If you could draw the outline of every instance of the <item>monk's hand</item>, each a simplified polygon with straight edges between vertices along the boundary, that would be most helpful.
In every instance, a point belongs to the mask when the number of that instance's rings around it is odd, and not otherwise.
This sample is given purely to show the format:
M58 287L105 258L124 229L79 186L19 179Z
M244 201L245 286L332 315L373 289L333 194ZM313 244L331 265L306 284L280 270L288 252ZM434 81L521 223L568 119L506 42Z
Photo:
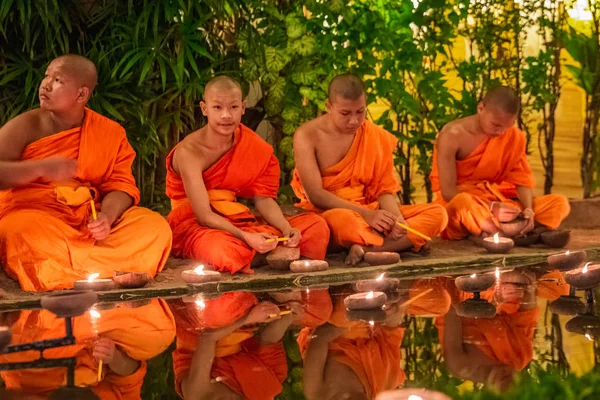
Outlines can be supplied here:
M110 364L114 360L117 350L115 342L109 339L105 338L100 338L95 344L93 350L93 355L98 361L102 361L106 364Z
M100 241L106 239L109 235L112 227L112 223L109 217L105 214L98 211L96 220L91 220L88 226L90 233L95 240Z
M273 250L277 247L278 243L275 236L269 234L263 233L243 232L243 238L246 244L256 251L261 254L267 253ZM270 242L266 241L270 239L275 239Z
M286 308L290 310L293 317L294 321L301 321L304 317L305 312L304 308L301 303L296 301L292 301L292 302L287 303Z
M534 229L535 225L534 211L530 208L527 208L523 210L522 214L523 218L527 221L527 226L526 224L525 228L519 233L523 235L529 232Z
M390 232L387 237L392 240L398 240L405 236L407 233L406 229L405 229L401 227L396 223L395 223L392 230ZM397 222L399 222L403 224L409 226L403 218L397 218Z
M283 245L287 247L298 247L299 244L301 239L301 233L299 229L294 228L290 227L282 232L282 236L290 239L284 242L283 241Z
M39 171L38 173L41 178L52 181L59 181L71 179L75 176L77 168L77 160L65 158L46 158L48 159L39 160L37 166Z
M252 308L252 309L247 316L246 320L246 324L256 324L274 320L280 318L280 311L278 306L273 303L269 302L261 302Z
M387 235L393 230L396 225L396 217L390 212L383 210L380 209L376 210L369 210L365 212L364 218L368 225L377 231Z
M490 210L495 218L500 222L509 222L515 220L521 213L521 209L495 201L490 204Z

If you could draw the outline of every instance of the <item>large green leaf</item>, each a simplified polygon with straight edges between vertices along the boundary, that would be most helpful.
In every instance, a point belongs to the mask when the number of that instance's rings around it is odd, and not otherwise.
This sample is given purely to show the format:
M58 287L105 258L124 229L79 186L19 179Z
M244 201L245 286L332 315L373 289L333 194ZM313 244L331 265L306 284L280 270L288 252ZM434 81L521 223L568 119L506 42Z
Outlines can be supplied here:
M265 50L265 64L267 69L271 72L279 72L284 68L288 61L287 57L284 51L269 46Z

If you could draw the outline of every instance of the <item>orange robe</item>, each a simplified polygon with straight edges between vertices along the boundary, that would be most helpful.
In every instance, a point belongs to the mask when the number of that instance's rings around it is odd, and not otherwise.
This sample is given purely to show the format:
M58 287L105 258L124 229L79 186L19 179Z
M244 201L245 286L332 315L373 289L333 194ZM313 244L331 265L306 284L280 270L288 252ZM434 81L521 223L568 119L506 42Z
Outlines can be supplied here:
M339 327L347 328L342 336L329 343L328 356L352 369L363 385L369 399L374 399L376 395L382 391L396 388L406 380L406 375L400 366L401 358L400 346L404 336L405 328L390 328L378 325L372 327L364 322L348 321L345 316L345 309L342 296L338 296L333 300L334 308L329 322ZM302 356L304 357L314 329L308 327L302 329L297 339Z
M120 303L113 310L99 311L101 317L93 318L89 312L73 319L73 332L77 341L75 345L45 350L44 357L49 359L76 357L75 378L75 386L91 386L93 391L103 400L134 400L140 398L140 393L146 371L146 360L153 358L167 349L175 337L175 325L173 317L164 300L153 299L150 304L136 308L129 308ZM45 310L28 311L21 311L10 324L13 336L12 345L63 337L65 333L65 325L64 320ZM66 384L67 376L67 368L52 368L48 369L32 369L4 372L0 374L7 387L13 389L19 389L28 394L45 395ZM102 381L98 382L98 362L92 354L94 342L98 336L110 339L131 358L141 361L141 367L130 376L121 376L112 372L109 366L103 365ZM39 351L29 351L20 353L0 354L0 363L33 361L39 358Z
M118 124L87 108L82 127L61 132L38 140L24 148L21 160L38 160L53 157L64 157L78 160L78 167L75 179L67 182L36 182L16 188L0 192L0 259L7 274L20 283L22 289L28 291L44 291L71 288L75 280L84 279L92 273L100 273L101 278L111 277L114 269L129 271L146 272L153 276L161 270L169 255L171 242L171 233L167 223L160 215L143 208L131 207L115 222L108 238L97 243L86 229L91 215L90 200L93 195L98 211L102 208L101 202L105 195L113 191L122 191L131 196L136 204L140 201L131 168L135 154L127 140L124 129Z
M539 308L508 314L504 313L498 314L493 318L487 319L461 318L463 331L463 343L475 345L480 350L490 359L499 363L510 366L517 371L524 369L533 357L533 338L539 315ZM445 321L443 316L436 318L439 340L443 352L444 344Z
M202 173L213 211L226 218L237 227L248 232L262 232L278 235L282 234L276 228L264 224L262 220L254 216L248 208L236 201L236 197L251 198L258 196L276 199L279 186L280 174L279 164L271 146L246 126L241 125L236 129L234 146L212 166ZM250 270L250 264L256 252L244 242L227 232L206 227L199 224L187 197L181 176L172 169L172 160L177 147L167 156L167 194L171 200L172 210L168 219L173 231L173 252L175 256L194 259L212 265L216 270L234 273L243 269ZM330 230L322 218L312 213L305 213L288 219L291 226L301 231L302 237L299 247L302 255L312 259L324 259Z
M241 328L217 342L216 352L211 371L211 379L222 378L221 382L243 397L250 400L263 400L272 399L282 391L282 383L287 376L287 361L282 343L260 346L254 336L255 328ZM171 305L177 324L177 346L173 354L175 381L175 387L178 394L183 397L181 385L184 378L188 375L199 337L199 328L216 328L229 325L246 315L258 301L254 294L246 292L229 292L217 299L206 301L202 304L174 302Z
M394 174L393 153L396 148L397 140L393 135L369 121L365 121L358 131L348 152L340 162L321 171L322 180L324 189L347 201L371 210L379 209L378 198L384 194L395 194L401 189ZM331 209L323 212L310 203L296 169L291 185L296 195L300 200L297 206L312 211L321 212L331 229L331 241L346 248L356 244L368 246L381 246L384 240L382 236L370 227L358 213L347 209ZM409 225L418 231L431 237L438 235L446 227L447 219L445 210L437 204L421 204L423 205L399 206L400 211ZM425 240L409 232L408 236L417 251L425 244Z
M490 202L496 201L523 209L522 205L517 201L516 186L534 188L535 184L534 178L526 156L526 136L516 127L511 127L500 137L484 139L465 159L456 161L457 184L459 193L449 203L445 202L441 194L437 158L437 147L434 148L433 167L430 178L437 197L436 202L445 206L448 213L448 225L441 238L452 240L460 240L472 234L477 235L482 234L481 225L486 221L491 220L499 227L499 222L491 215ZM551 194L534 198L533 207L536 222L555 230L569 214L570 206L567 198L561 195Z

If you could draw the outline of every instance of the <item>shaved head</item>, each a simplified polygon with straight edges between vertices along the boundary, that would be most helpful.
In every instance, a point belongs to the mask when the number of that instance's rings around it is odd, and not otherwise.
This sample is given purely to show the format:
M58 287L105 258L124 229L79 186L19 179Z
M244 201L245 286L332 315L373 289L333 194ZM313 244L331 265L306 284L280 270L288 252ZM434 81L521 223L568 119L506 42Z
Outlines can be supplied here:
M335 99L339 96L347 100L356 100L365 94L363 83L361 79L355 75L349 73L345 73L337 76L332 79L329 85L328 92L328 96L329 102L333 103Z
M488 91L483 100L483 104L489 109L502 112L507 114L514 115L518 114L520 107L520 99L515 90L507 86L499 86Z
M204 94L205 100L208 93L215 93L235 91L239 91L241 97L243 93L241 85L235 80L225 75L221 75L213 78L206 84Z
M82 86L86 86L92 91L93 91L97 83L98 76L95 64L87 58L79 55L71 54L66 54L55 59L50 63L60 63L67 73Z

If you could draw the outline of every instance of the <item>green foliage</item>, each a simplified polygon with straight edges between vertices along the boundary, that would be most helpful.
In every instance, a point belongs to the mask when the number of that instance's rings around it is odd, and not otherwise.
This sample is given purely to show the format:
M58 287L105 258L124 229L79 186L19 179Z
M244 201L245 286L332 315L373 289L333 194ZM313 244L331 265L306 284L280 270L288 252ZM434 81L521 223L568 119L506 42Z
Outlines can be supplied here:
M302 359L297 341L296 341L298 333L297 331L287 331L283 339L283 343L286 353L288 365L288 377L283 383L283 388L281 393L276 396L276 400L303 400L305 399L303 391L303 372Z
M170 349L153 358L147 362L147 371L141 391L141 398L145 400L175 400L180 398L175 391L173 386L175 381L173 367L173 362Z

